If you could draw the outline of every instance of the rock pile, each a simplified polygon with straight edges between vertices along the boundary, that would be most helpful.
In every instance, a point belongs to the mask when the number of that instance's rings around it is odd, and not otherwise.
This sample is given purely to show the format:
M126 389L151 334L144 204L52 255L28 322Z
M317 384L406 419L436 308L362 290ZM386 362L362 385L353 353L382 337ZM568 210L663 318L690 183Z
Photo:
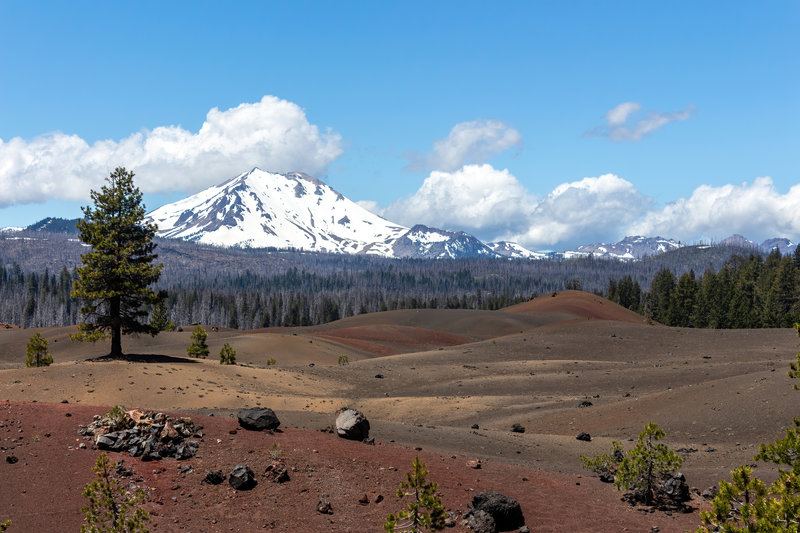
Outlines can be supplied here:
M174 419L161 412L132 410L126 411L118 407L104 416L96 415L88 426L81 426L78 434L93 438L98 449L120 452L127 452L133 457L140 457L144 460L158 460L164 457L173 457L177 459L188 459L195 455L200 445L196 439L202 438L202 427L194 425L190 418L186 417Z

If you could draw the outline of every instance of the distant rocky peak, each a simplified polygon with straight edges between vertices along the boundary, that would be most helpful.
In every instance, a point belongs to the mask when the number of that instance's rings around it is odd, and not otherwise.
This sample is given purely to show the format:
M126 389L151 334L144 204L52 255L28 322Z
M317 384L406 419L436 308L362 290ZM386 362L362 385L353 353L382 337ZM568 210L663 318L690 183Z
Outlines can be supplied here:
M739 234L734 234L724 239L718 244L721 246L732 246L743 247L758 248L758 244L751 240L750 240Z

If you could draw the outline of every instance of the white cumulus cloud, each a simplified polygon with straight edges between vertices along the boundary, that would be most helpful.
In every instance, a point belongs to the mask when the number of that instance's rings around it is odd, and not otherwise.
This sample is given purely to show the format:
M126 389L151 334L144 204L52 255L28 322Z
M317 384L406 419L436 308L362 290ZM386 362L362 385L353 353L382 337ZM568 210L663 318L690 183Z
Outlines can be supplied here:
M607 112L605 116L606 124L585 132L585 136L598 136L605 137L614 141L637 141L667 124L674 121L682 121L690 118L694 110L692 106L676 112L665 112L649 111L642 116L638 116L643 106L636 102L623 102Z
M431 170L454 171L468 163L477 164L484 163L494 156L512 147L520 145L522 140L521 135L518 130L498 120L490 120L480 119L473 121L462 122L454 126L447 137L435 141L432 153L422 155L414 153L404 154L411 161L407 167L412 170Z
M636 190L633 184L613 174L605 174L598 177L588 177L578 181L560 184L543 199L534 205L527 220L528 224L526 231L510 235L505 238L536 249L561 249L591 242L615 240L624 235L627 226L643 216L649 208L651 200Z
M418 223L445 229L482 232L507 231L524 223L529 206L526 191L520 182L507 170L497 170L488 164L478 165L467 165L453 172L432 171L420 187L412 196L395 201L382 214L388 219L410 226Z
M772 179L768 177L759 177L751 184L713 186L703 185L695 189L689 198L682 198L658 210L650 212L641 220L631 226L630 231L638 234L649 235L659 234L692 242L696 240L719 240L737 232L757 241L775 237L799 238L800 232L800 185L795 185L784 195L775 189Z
M264 96L260 102L243 104L228 110L211 109L199 131L192 132L177 126L165 126L134 133L120 141L104 140L90 144L78 136L57 132L30 139L13 138L5 142L0 138L0 206L40 202L47 199L86 200L91 188L97 188L115 167L123 166L137 173L136 183L144 193L175 191L195 192L255 166L277 172L302 171L314 175L324 173L328 165L342 154L341 135L331 131L320 132L317 126L309 123L304 111L294 103L271 96Z
M537 199L507 170L498 170L485 163L484 165L467 165L454 172L433 171L413 195L396 201L380 213L388 219L408 225L420 223L444 229L468 231L485 240L508 240L517 242L532 249L543 249L584 244L588 241L622 237L627 225L643 217L650 205L651 200L638 192L631 183L612 174L608 174L559 185L543 199Z

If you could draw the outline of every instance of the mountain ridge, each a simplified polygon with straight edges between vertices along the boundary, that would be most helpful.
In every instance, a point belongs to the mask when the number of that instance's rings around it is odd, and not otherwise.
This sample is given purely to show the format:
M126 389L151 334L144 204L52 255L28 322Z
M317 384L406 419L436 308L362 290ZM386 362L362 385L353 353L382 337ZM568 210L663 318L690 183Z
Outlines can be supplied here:
M466 232L441 229L418 224L410 228L390 221L362 207L320 180L301 172L273 173L255 167L217 185L151 211L146 215L147 220L158 224L158 237L182 240L223 247L258 248L376 256L390 258L450 259L481 257L503 259L566 259L589 256L626 261L638 260L687 246L679 241L662 237L628 236L615 243L592 243L557 252L534 252L512 241L485 242ZM715 245L751 248L767 253L776 248L784 254L794 253L798 245L788 238L770 238L759 244L735 233ZM47 217L25 228L0 228L5 233L23 231L73 233L78 219L69 220Z

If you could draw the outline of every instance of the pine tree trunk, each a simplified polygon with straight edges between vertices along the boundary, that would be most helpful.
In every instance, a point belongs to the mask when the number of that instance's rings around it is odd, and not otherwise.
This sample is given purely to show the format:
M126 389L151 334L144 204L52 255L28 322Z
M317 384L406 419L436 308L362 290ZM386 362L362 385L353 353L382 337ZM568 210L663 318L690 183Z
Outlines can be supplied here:
M122 357L121 340L121 331L120 308L120 300L118 296L111 299L110 306L111 328L111 348L110 357Z

